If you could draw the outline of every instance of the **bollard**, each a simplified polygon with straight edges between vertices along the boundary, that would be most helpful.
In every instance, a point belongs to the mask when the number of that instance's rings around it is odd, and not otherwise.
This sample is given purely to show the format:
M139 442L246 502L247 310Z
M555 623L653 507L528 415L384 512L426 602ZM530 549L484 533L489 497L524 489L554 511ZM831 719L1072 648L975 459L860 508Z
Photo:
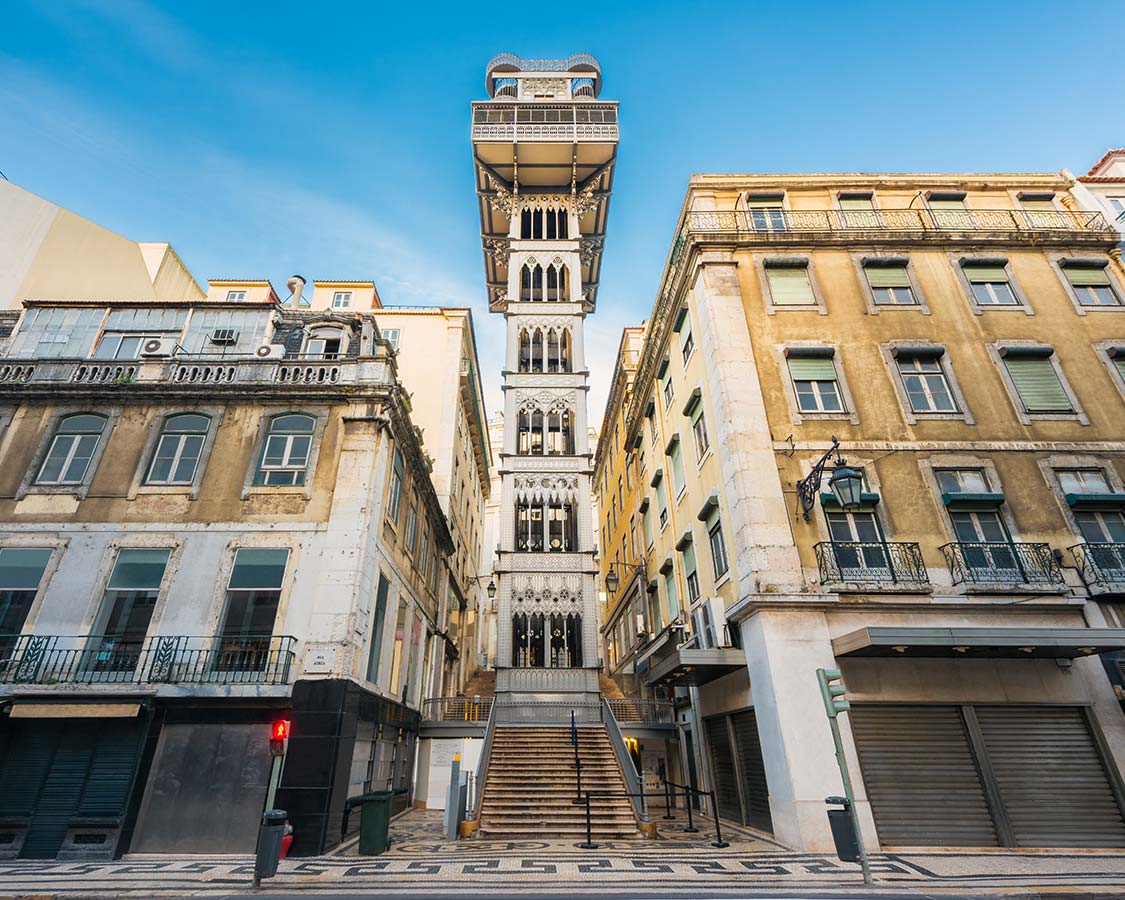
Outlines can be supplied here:
M669 785L665 778L664 782L665 798L666 813L662 818L666 820L674 820L675 818L671 811L671 797Z
M711 800L713 816L716 834L716 840L712 842L712 846L718 848L724 848L729 846L729 843L722 840L718 814L717 813L717 805L715 791L708 792Z
M272 809L266 811L263 815L257 839L253 880L253 888L260 887L261 879L274 877L277 871L287 814L285 810Z
M464 813L463 803L464 797L460 768L461 760L461 754L456 752L451 766L450 779L446 793L446 806L443 819L443 826L448 839L455 840L458 835L460 820Z

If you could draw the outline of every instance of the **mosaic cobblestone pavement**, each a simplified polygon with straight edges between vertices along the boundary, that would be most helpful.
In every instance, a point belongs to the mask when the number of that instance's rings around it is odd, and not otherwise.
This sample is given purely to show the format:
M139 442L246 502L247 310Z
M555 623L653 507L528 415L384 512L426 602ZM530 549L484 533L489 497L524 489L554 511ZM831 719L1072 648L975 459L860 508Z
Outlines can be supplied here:
M692 896L720 896L731 891L814 889L817 896L863 887L858 865L841 862L831 855L794 852L748 829L723 828L730 846L719 850L711 845L714 831L686 834L683 819L664 824L657 840L604 842L594 851L578 848L578 841L444 840L439 812L410 811L392 824L392 849L379 857L359 857L353 844L330 856L282 861L277 877L267 883L268 892L390 892L396 895L488 893L511 895L564 891L569 895L632 895L648 890ZM881 853L871 859L879 888L917 896L967 889L1012 890L1069 887L1125 896L1125 851L1057 853L961 852ZM0 861L0 896L40 893L60 895L115 895L138 897L230 894L248 887L253 864L246 856L197 857L134 856L107 863Z

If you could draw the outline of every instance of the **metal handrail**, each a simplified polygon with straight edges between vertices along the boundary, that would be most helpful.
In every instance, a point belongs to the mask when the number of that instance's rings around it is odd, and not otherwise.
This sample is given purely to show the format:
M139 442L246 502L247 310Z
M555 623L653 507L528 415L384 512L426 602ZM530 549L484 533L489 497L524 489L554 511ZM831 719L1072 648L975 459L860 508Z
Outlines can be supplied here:
M615 719L619 725L674 724L674 712L672 704L667 701L652 700L627 697L619 698L604 698L609 705Z
M827 541L817 543L814 547L821 583L886 584L905 586L928 586L930 582L919 544L914 542L858 541Z
M22 635L0 635L0 683L52 684L59 683L234 684L287 684L294 668L296 637L284 635L257 635L207 636L161 635L136 639L120 635Z
M479 817L480 799L483 795L488 763L495 732L496 718L496 712L495 705L490 705L480 756L477 763L475 778L475 788L473 793L470 797L469 807L466 812L466 820L474 820Z
M979 585L1017 585L1021 584L1062 585L1065 579L1048 543L988 542L952 542L941 546L955 584L968 583Z
M474 697L445 697L431 698L423 701L422 716L423 721L447 722L483 723L490 717L493 704L493 697L472 696Z
M1068 549L1076 561L1079 573L1084 582L1107 588L1111 587L1119 589L1125 582L1125 543L1087 542L1071 545Z
M616 718L607 698L603 698L603 721L621 771L628 789L639 797L639 801L635 798L631 799L638 821L648 821L647 802L644 792L644 785L626 745Z

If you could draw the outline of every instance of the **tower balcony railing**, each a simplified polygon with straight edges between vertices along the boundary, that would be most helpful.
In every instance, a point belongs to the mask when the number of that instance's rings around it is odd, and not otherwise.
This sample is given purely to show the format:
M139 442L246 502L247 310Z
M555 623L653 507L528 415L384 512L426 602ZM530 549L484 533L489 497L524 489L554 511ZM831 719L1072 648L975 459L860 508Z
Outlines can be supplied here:
M814 548L821 584L826 585L850 585L888 589L923 590L930 586L927 570L919 545L914 542L881 542L831 541L817 543Z
M444 722L467 722L484 724L489 719L493 701L492 697L473 696L475 697L441 697L424 700L422 708L422 719L427 721Z
M618 141L617 105L590 102L515 104L491 102L474 105L472 136L473 141L497 140L502 141Z
M628 697L605 698L615 718L620 725L626 726L630 725L675 724L673 705L667 701L640 699Z
M216 685L257 684L276 685L289 683L294 672L296 638L291 636L261 635L212 636L161 635L136 638L119 635L20 635L0 635L0 684L175 684Z
M1100 212L1060 210L1050 211L1011 209L938 210L924 208L869 210L799 210L775 209L691 211L687 213L686 229L698 235L718 234L768 242L795 235L807 237L825 236L839 238L900 238L946 240L961 235L977 238L1027 239L1034 236L1072 240L1077 239L1110 240L1118 233Z
M1083 581L1087 584L1112 592L1125 592L1125 543L1097 543L1083 542L1068 548L1074 558Z
M953 542L941 546L955 584L965 584L982 587L1004 587L1017 588L1027 585L1038 587L1060 587L1064 585L1064 577L1049 545L1045 543L990 542Z

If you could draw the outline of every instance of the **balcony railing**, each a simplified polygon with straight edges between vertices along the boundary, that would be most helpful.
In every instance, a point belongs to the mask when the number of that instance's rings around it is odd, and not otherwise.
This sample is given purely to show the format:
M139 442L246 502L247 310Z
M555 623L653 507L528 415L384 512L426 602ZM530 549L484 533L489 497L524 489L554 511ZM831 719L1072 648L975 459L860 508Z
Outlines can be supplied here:
M189 684L287 684L294 668L296 638L289 636L262 635L205 637L164 635L135 639L114 635L0 635L0 684L102 684L106 683Z
M1114 591L1125 591L1125 543L1091 543L1087 542L1074 545L1068 548L1075 560L1081 576L1087 584Z
M493 699L489 697L444 697L426 700L423 704L422 715L423 720L439 722L470 722L483 724L487 722L491 711Z
M661 701L627 698L606 698L616 720L621 725L674 724L674 717L672 704L666 701Z
M926 588L930 584L925 563L919 545L913 542L821 542L814 546L821 584L848 584L870 586L913 588Z
M955 584L965 583L980 586L1061 586L1064 582L1062 572L1047 543L985 542L954 542L941 546Z
M693 211L687 213L687 230L700 234L716 233L768 237L789 234L815 235L819 234L875 236L888 234L940 236L968 232L980 236L1048 234L1081 235L1112 239L1117 233L1100 212L1005 209L960 211L917 208L913 209L849 210L796 210L776 209Z

